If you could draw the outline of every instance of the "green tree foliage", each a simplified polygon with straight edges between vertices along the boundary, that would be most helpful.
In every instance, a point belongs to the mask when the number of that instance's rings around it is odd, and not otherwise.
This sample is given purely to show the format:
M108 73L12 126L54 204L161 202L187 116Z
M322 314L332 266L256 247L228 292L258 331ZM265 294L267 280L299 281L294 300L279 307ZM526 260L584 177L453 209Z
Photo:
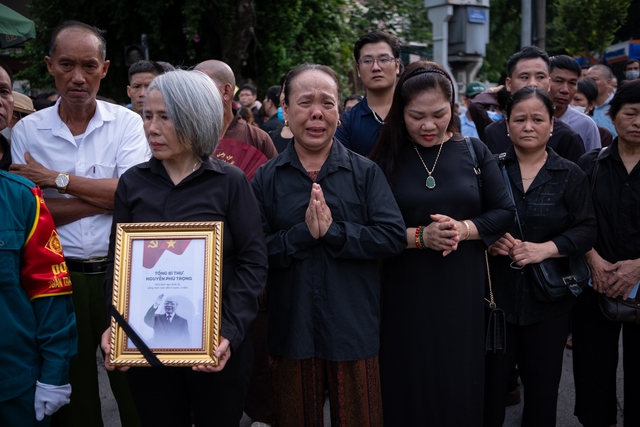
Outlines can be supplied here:
M506 72L505 64L510 55L519 50L520 45L521 23L520 19L521 13L520 2L511 0L491 0L490 15L490 29L489 42L487 46L486 56L479 74L479 78L494 82L498 82L502 74Z
M290 69L302 63L319 63L332 67L345 83L350 64L350 59L354 34L348 24L346 11L348 0L330 0L326 1L304 0L280 0L276 6L270 2L257 2L257 40L255 52L256 63L251 73L260 87L265 91L269 86L279 84L282 76Z
M32 88L49 88L54 86L53 80L46 70L44 58L48 53L48 45L52 30L65 20L77 20L106 30L107 50L107 58L110 62L109 72L101 84L100 95L120 101L126 101L127 69L125 65L124 50L126 45L140 43L140 37L143 32L149 34L149 50L152 59L160 59L181 65L185 59L184 53L187 49L187 41L183 31L183 21L179 19L168 19L168 17L181 17L182 2L175 0L160 0L153 2L144 2L140 0L105 0L101 1L83 0L33 0L30 9L30 14L36 25L37 38L26 43L23 51L20 56L31 63L30 67L18 74L18 78L30 80Z
M422 0L369 0L362 2L354 2L351 11L350 24L356 34L360 35L375 29L382 29L401 37L406 41L425 43L430 42L432 37L432 26L427 16L427 11Z
M551 26L553 37L549 39L549 49L554 50L563 50L572 55L581 55L601 51L614 41L616 31L621 27L625 19L631 0L555 0L553 6L556 11L556 15L552 22Z
M638 20L637 16L629 6L633 3L640 11L640 0L623 0L547 0L546 17L547 22L546 49L549 55L565 54L574 55L588 55L592 52L599 52L612 43L616 42L615 35L625 20ZM505 73L505 63L509 56L520 49L521 21L521 1L503 0L491 0L490 42L487 46L487 54L479 77L494 82L499 81L501 74Z
M36 24L37 38L27 43L21 56L32 65L16 77L30 80L32 88L53 88L53 81L46 69L43 58L47 53L51 31L63 21L74 19L106 30L107 56L111 63L107 77L102 81L100 94L122 102L126 102L127 69L124 56L125 46L140 43L141 34L147 34L150 59L163 60L178 66L188 67L208 59L218 59L230 64L240 84L249 80L256 82L262 94L270 85L278 84L283 74L294 66L306 62L322 63L335 69L343 81L344 91L348 91L347 78L353 71L352 49L354 43L360 35L374 28L381 28L400 35L407 41L426 42L432 36L422 0L239 0L155 0L151 2L140 0L32 0L30 14Z

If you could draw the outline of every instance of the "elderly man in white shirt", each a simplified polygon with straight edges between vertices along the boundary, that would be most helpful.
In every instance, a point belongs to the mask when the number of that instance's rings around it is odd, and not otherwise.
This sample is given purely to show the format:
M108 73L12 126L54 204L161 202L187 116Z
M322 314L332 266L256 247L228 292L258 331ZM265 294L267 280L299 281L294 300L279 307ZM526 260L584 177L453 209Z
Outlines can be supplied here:
M107 74L109 62L106 58L106 42L97 28L75 21L67 21L53 31L49 52L45 59L49 72L54 78L61 97L55 105L24 118L13 128L12 149L13 164L10 170L31 180L43 189L47 203L56 223L74 288L73 298L78 326L78 358L71 362L70 377L72 389L71 404L55 414L61 426L102 426L100 402L97 377L96 352L108 320L102 288L106 270L105 261L112 218L113 199L119 176L132 166L147 160L150 155L140 116L122 107L96 100L101 80ZM136 426L140 424L124 376L119 372L110 375L111 385L118 404L123 426Z
M554 118L560 120L570 126L582 139L586 153L601 146L600 134L595 121L585 114L573 109L570 105L577 91L577 86L581 73L581 67L575 59L566 55L558 55L550 58L550 84L549 95L553 102L554 106Z

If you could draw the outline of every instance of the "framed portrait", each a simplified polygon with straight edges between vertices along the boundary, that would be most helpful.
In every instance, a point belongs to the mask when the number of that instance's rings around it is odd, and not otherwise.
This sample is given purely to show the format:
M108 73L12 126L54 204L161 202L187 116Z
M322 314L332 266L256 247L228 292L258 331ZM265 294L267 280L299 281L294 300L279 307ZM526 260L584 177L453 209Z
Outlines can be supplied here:
M221 310L221 285L223 258L223 222L163 223L121 223L117 225L115 249L112 304L137 335L165 366L217 366L219 361L214 354L219 341ZM148 361L112 316L110 332L111 355L110 363L115 366L150 366Z

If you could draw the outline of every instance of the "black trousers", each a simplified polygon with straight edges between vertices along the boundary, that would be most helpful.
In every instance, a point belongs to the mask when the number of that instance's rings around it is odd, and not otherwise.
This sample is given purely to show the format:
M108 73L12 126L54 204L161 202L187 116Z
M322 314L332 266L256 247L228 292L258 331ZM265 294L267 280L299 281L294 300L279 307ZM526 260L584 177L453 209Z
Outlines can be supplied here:
M597 293L588 287L578 299L578 303L573 310L573 341L574 375L576 394L575 414L584 427L609 427L617 422L616 380L618 360L619 337L622 329L624 384L624 427L640 427L640 325L609 321L601 312L597 303Z
M237 427L242 417L244 404L250 379L253 360L253 348L251 340L248 336L242 345L232 354L225 367L221 372L213 373L194 372L190 367L171 367L153 368L149 367L131 368L127 373L134 400L144 427L191 427L195 422L195 426Z
M502 427L505 416L505 396L508 391L509 376L517 363L524 389L524 407L522 421L522 427L555 427L558 389L561 376L564 348L569 327L569 313L531 325L522 326L506 323L506 353L488 353L485 358L485 388L484 427Z
M249 330L254 346L254 355L253 370L244 409L247 415L254 421L270 424L274 424L276 418L272 384L267 348L267 316L265 303L260 303L260 309L256 317L252 323Z

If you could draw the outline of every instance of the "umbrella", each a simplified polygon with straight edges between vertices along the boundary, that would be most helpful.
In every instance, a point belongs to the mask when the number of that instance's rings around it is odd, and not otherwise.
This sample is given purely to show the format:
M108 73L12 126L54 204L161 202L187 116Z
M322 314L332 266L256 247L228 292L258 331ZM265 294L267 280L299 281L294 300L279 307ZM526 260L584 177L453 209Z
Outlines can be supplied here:
M0 48L2 49L16 46L23 43L28 40L36 37L35 26L34 22L5 6L0 3Z

